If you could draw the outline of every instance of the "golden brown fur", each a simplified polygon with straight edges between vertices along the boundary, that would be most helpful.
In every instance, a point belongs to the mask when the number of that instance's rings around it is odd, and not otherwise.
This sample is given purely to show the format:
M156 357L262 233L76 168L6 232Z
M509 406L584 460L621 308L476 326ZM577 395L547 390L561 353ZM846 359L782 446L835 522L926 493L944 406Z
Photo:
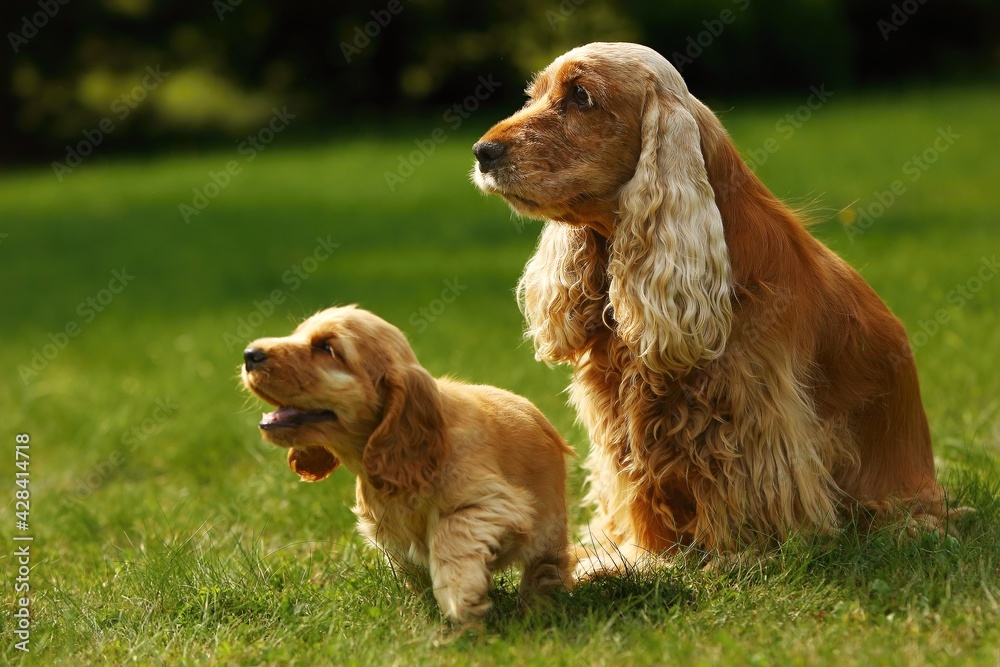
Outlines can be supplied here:
M355 511L361 533L393 560L428 570L440 608L453 622L477 623L489 608L487 596L494 572L514 563L524 567L520 591L525 600L571 583L565 501L565 456L573 452L544 417L528 400L494 387L468 385L445 379L435 380L419 364L401 331L369 312L352 307L326 309L305 321L288 337L256 340L245 352L244 383L252 392L280 409L264 415L260 427L266 440L288 448L288 465L306 481L319 481L342 463L357 476Z
M744 163L716 116L689 93L677 70L652 50L633 44L595 43L565 53L534 79L525 108L495 126L477 143L475 181L483 191L500 194L519 213L548 220L517 289L539 360L573 364L572 401L591 435L588 499L597 510L589 533L611 552L667 551L689 543L717 552L731 552L784 537L794 530L829 532L841 523L844 513L862 510L877 520L903 508L916 524L938 528L947 516L942 488L936 483L929 431L920 399L917 375L904 328L856 271L811 236Z

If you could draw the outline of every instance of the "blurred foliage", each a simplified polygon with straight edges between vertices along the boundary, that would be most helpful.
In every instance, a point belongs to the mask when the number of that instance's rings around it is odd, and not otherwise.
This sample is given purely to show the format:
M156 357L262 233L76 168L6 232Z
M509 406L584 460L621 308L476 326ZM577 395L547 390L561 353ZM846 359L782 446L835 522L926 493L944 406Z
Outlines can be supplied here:
M161 0L34 0L2 4L0 18L5 36L0 72L0 134L5 138L0 161L58 160L67 146L90 136L105 118L113 125L114 136L102 150L195 146L209 138L234 137L261 128L276 106L297 114L299 126L350 126L359 119L442 109L472 93L479 76L491 74L505 85L488 102L507 109L516 101L527 78L564 50L594 40L638 41L659 50L681 68L693 91L703 97L801 91L820 83L839 89L913 79L947 80L995 77L1000 63L1000 5L994 0L954 0L948 3L925 0L692 0L665 2L630 0L339 0L335 2L266 2L262 0L201 0L193 3Z

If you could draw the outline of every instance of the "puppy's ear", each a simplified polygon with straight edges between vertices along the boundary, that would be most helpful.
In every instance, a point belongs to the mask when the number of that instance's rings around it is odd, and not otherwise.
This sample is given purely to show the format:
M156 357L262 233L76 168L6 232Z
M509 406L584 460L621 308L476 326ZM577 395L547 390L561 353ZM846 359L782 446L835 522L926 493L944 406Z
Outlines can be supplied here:
M650 368L664 372L683 372L721 355L730 331L731 319L729 255L723 232L723 223L707 173L698 124L682 100L660 89L656 83L651 83L645 95L642 123L642 147L635 174L620 192L620 219L611 240L609 297L623 342Z
M321 481L331 474L340 464L340 460L323 447L309 447L304 449L293 448L288 451L287 459L290 468L299 475L302 481L312 482Z
M363 461L366 475L374 488L387 495L411 494L426 495L440 470L446 451L440 396L436 381L416 363L391 367L385 377L386 387L382 420L370 437L364 452Z

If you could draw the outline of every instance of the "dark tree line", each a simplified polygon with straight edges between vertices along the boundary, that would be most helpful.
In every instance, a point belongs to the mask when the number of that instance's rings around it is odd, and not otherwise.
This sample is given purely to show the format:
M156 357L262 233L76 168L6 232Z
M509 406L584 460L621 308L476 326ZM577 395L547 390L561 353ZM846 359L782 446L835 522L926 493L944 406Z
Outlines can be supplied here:
M0 5L0 25L4 32L0 72L0 161L18 162L66 159L66 147L90 140L108 151L182 146L235 137L260 127L277 107L294 108L300 129L346 126L367 118L442 109L472 93L480 76L491 75L505 84L485 103L508 109L519 99L525 78L563 50L593 40L629 40L647 44L671 59L700 97L793 93L821 83L841 89L914 81L951 82L996 80L1000 62L1000 4L993 0L659 0L644 2L637 0L341 0L337 2L266 2L262 0L31 0Z

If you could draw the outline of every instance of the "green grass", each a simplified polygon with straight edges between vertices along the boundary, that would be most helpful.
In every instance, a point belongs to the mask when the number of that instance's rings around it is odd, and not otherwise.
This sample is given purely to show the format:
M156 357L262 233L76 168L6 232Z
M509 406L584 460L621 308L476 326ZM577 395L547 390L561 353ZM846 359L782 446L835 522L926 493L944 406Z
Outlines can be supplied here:
M548 610L523 616L516 610L512 578L500 579L484 637L451 637L430 596L412 596L353 532L353 479L343 469L321 484L299 484L279 451L261 442L255 425L260 408L237 384L242 344L255 336L286 334L301 317L328 305L357 302L404 328L429 371L509 388L534 400L582 454L588 441L565 403L566 370L537 364L521 338L521 320L511 291L537 237L537 223L517 224L501 201L481 197L467 181L471 143L495 118L482 111L443 144L393 194L383 179L414 146L411 139L354 138L304 148L275 143L244 168L208 207L187 226L177 208L238 153L87 164L58 183L49 169L0 177L0 262L4 345L0 346L3 472L0 533L14 535L14 436L31 434L32 652L25 657L12 647L15 559L0 558L0 657L26 664L521 664L528 665L681 664L996 664L1000 659L1000 377L1000 280L988 280L960 304L950 291L974 278L982 259L1000 251L1000 127L995 119L1000 93L983 90L929 90L859 98L837 95L788 139L774 124L805 100L729 105L722 118L748 153L775 136L780 147L759 169L775 193L812 208L816 233L861 271L915 335L943 308L950 320L914 343L942 476L959 500L979 510L961 521L961 539L845 534L831 543L793 539L767 560L708 571L684 560L660 571L583 585ZM865 233L851 240L839 221L868 206L898 178L907 190ZM949 126L961 136L918 180L909 181L903 165ZM36 377L22 383L18 370L72 321L81 329ZM295 288L281 276L313 254L319 237L341 245ZM85 306L123 268L135 278L91 322ZM448 279L467 287L431 321L422 324L419 309L433 307ZM254 315L275 289L287 299L259 323ZM582 475L576 470L569 491L574 508L581 495ZM240 332L238 322L252 317L257 327ZM439 118L413 137L429 136Z

